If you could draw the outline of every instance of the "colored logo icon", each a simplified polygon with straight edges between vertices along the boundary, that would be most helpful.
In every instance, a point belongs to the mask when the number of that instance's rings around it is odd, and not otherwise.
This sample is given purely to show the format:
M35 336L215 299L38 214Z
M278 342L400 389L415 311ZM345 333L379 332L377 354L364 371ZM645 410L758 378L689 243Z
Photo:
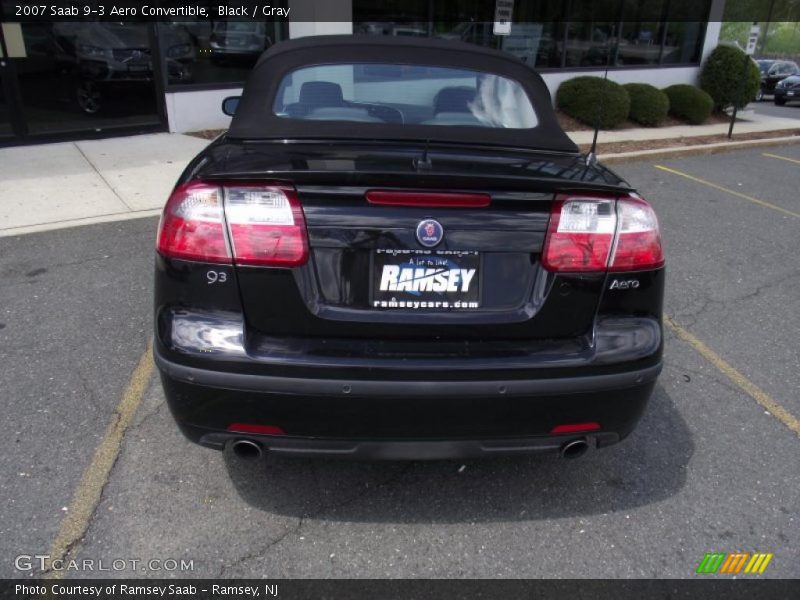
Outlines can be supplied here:
M431 248L437 245L443 240L444 232L442 225L437 221L433 219L425 219L418 224L416 231L416 236L419 243L427 248Z
M735 553L706 553L696 570L697 574L762 574L774 556L773 553L758 553L739 552Z

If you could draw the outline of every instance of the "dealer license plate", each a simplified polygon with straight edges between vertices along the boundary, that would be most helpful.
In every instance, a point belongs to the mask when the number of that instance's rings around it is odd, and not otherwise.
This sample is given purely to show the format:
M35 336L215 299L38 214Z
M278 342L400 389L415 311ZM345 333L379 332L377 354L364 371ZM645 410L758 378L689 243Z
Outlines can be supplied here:
M480 307L481 257L478 251L417 250L378 249L373 253L371 283L371 306L376 309L385 309L449 311L476 309Z

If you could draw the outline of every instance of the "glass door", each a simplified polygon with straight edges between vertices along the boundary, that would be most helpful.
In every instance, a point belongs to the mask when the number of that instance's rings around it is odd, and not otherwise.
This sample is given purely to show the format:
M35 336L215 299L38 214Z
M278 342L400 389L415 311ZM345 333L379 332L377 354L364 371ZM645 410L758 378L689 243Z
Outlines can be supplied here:
M8 61L6 57L5 46L2 37L2 31L0 28L0 139L8 138L13 135L10 104L8 100L8 93L6 89L8 84L8 77L6 73L8 66Z
M11 124L11 116L9 104L6 99L5 84L5 77L3 71L3 65L0 65L0 138L10 137L14 133ZM0 58L0 63L4 62L4 58Z
M30 133L104 129L117 126L155 124L159 122L153 65L154 59L149 40L148 25L141 23L58 22L54 23L25 23L21 25L26 57L15 59L18 82L26 122Z
M153 26L144 23L81 22L3 23L1 38L3 42L0 72L0 138L14 134L21 137L71 138L117 130L133 132L165 129L165 117L163 107L163 86L155 50L156 38Z

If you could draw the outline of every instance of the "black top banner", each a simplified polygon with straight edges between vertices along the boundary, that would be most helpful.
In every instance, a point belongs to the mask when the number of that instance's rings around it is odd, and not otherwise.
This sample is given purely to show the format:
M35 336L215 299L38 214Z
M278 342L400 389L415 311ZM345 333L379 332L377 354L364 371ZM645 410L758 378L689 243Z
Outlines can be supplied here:
M297 22L358 22L358 15L382 16L396 23L419 21L421 15L435 14L437 22L464 20L460 10L448 10L457 0L426 0L410 3L405 10L391 10L391 5L383 6L373 0L221 0L215 2L206 0L52 0L39 2L28 0L0 0L0 20L8 22L36 22L92 20L123 21L240 20L283 20ZM670 3L666 14L663 0L644 0L632 3L628 0L533 0L515 0L512 12L512 21L529 22L661 21L800 21L800 3L795 0L726 0L723 14L712 14L711 0L678 0ZM472 5L471 21L490 22L496 19L496 1L484 0ZM567 3L570 10L562 10Z

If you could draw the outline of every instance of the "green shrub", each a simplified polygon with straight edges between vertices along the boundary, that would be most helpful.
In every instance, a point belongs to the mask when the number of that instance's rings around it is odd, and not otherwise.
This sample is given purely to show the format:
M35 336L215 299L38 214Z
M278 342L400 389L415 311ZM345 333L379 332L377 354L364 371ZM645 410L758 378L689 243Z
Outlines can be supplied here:
M665 93L651 85L639 83L631 83L623 86L628 93L630 98L630 111L629 118L633 121L646 126L658 126L667 116L669 109L669 99Z
M761 82L758 66L741 50L733 46L720 45L713 50L703 66L700 78L700 87L708 93L713 99L715 109L721 110L737 104L739 108L743 107L755 97ZM745 73L745 61L747 64L746 75L743 80Z
M630 99L627 92L621 85L599 77L583 76L562 82L557 91L556 100L558 108L568 115L591 126L599 125L601 129L608 129L616 127L628 118L630 107Z
M713 109L714 102L710 95L704 91L694 86L685 84L678 84L669 87L662 91L668 96L670 106L669 113L692 124L701 124L709 117Z

